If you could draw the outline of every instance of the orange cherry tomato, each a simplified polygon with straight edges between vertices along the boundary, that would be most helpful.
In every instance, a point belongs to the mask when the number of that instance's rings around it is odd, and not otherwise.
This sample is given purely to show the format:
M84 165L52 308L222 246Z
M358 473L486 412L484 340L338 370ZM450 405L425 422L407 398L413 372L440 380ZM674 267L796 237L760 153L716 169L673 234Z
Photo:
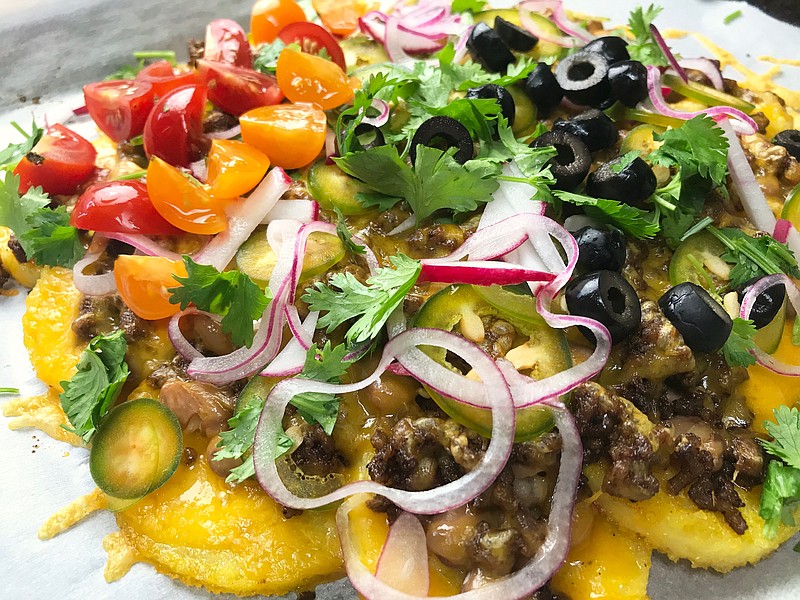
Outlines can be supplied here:
M227 227L226 201L211 196L206 188L157 156L153 156L147 170L147 190L153 205L165 220L184 231L199 234L212 234L221 232Z
M232 140L213 140L208 159L208 175L209 193L213 196L220 198L236 198L250 191L262 180L270 165L268 156L256 148L244 142Z
M358 27L358 19L370 11L377 8L380 4L367 0L312 0L312 5L327 29L333 33L343 36L347 36L353 33Z
M271 43L277 38L279 32L288 24L307 20L303 9L293 0L258 0L253 7L251 14L251 36L254 44Z
M244 142L256 147L267 155L273 165L288 169L300 168L309 164L317 158L325 144L326 118L324 111L309 105L301 105L284 104L257 108L244 114L239 118Z
M115 260L114 275L120 297L129 308L139 317L148 320L156 320L169 317L177 313L180 309L179 305L170 303L170 293L166 290L180 286L173 276L187 277L187 273L183 262L162 257L152 256L122 255Z
M276 75L279 86L289 100L293 102L314 104L325 110L336 108L353 99L354 91L350 80L341 68L332 62L314 55L299 52L287 47L281 53L277 61Z

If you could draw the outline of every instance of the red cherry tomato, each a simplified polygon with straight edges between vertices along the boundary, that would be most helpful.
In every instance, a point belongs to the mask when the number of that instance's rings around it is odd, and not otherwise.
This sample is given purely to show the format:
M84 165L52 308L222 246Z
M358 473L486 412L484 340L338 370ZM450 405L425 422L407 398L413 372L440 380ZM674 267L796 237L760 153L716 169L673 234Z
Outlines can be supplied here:
M127 233L150 235L179 235L181 231L166 221L156 210L149 197L146 184L138 181L108 181L90 186L79 198L70 216L70 224L81 229L104 232Z
M114 276L119 294L125 304L138 316L146 320L156 320L169 317L180 311L179 305L170 303L171 293L167 290L180 286L174 276L187 277L186 269L183 262L169 259L164 257L150 256L120 255L116 260L114 266Z
M252 68L253 62L253 57L251 48L245 30L236 22L229 19L217 19L210 22L206 29L205 44L203 58L210 61L220 62L236 66Z
M148 82L132 80L112 80L87 84L83 89L87 110L99 129L116 142L126 140L141 134L148 116L153 107L155 100L154 88Z
M194 71L176 68L169 62L165 60L161 60L153 63L146 67L137 74L136 79L151 84L157 98L161 98L171 91L180 87L197 83L197 77Z
M324 49L331 61L339 66L342 70L346 72L346 64L344 54L336 39L327 31L318 25L308 22L296 22L288 25L281 30L278 36L285 44L298 44L303 52L310 54L317 55Z
M148 157L157 156L172 165L186 167L203 156L207 143L203 133L202 119L206 100L206 87L199 85L190 85L173 90L158 101L147 119L143 133L145 150Z
M253 7L251 13L251 33L254 44L271 43L277 38L279 32L287 25L294 22L305 22L306 18L304 11L294 0L258 0Z
M71 194L76 192L79 186L88 180L95 168L96 150L91 143L79 135L60 124L55 124L49 128L33 149L20 162L13 172L20 176L19 193L26 193L30 187L41 186L48 194Z
M197 60L199 75L206 84L208 91L208 99L216 106L222 110L238 116L254 108L278 104L282 101L283 95L274 77L260 73L250 68L237 67L223 63L204 60Z

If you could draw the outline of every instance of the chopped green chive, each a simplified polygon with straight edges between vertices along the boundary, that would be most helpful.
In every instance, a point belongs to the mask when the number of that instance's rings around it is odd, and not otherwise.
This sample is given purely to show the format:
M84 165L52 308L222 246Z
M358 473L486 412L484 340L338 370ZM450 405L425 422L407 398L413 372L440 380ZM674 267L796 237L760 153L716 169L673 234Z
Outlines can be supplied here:
M20 394L20 390L18 388L6 387L0 387L0 394Z
M146 170L140 170L128 174L119 176L115 178L115 180L122 181L139 179L145 176L147 172Z
M727 15L724 19L724 24L728 25L729 24L735 20L742 16L742 14L743 14L741 10L737 10Z

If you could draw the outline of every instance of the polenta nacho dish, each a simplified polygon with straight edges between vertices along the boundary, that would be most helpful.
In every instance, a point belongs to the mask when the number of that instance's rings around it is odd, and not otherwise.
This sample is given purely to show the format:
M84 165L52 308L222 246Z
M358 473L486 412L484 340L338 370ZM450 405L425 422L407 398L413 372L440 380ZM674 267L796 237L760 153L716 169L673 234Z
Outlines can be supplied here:
M119 529L101 542L108 554L105 578L113 582L138 562L211 593L313 597L316 586L347 576L360 596L374 600L443 597L479 599L645 599L652 552L722 573L762 560L800 530L793 516L800 499L800 94L753 76L737 82L722 75L734 58L705 39L711 58L677 56L657 26L660 7L636 6L623 27L567 11L560 0L524 0L514 8L494 9L482 0L402 0L386 11L366 0L313 0L306 10L292 0L257 0L248 30L227 18L209 22L204 40L190 42L189 63L177 63L173 52L137 52L137 64L84 86L85 105L75 113L97 128L91 141L65 123L16 125L23 138L0 151L0 283L4 293L28 287L23 339L46 393L32 398L0 387L10 428L38 428L57 439L89 449L88 467L97 488L44 522L39 537L52 538L96 510L113 511Z

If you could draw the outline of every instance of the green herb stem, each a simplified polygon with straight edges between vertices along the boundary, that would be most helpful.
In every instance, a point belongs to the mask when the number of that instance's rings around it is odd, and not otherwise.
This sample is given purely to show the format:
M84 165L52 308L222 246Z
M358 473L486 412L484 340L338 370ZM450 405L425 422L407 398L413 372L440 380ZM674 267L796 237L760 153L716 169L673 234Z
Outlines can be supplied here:
M0 387L0 394L20 394L20 390L18 388L8 387Z
M114 179L118 181L134 180L143 178L147 172L146 170L140 170L128 174L119 176Z

